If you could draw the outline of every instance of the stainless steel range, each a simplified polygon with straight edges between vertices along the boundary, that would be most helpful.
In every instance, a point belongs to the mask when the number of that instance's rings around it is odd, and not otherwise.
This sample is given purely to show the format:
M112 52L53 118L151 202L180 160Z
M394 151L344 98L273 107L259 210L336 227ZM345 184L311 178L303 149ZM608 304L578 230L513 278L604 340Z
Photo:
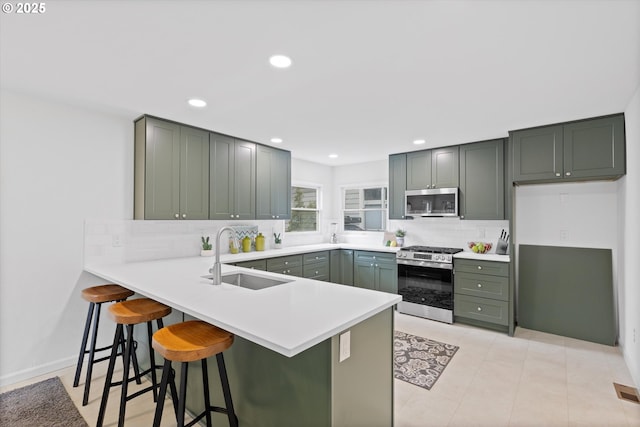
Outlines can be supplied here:
M464 250L458 248L428 247L424 246L409 246L399 250L396 255L398 266L398 292L404 300L398 304L398 311L408 314L453 324L453 255Z

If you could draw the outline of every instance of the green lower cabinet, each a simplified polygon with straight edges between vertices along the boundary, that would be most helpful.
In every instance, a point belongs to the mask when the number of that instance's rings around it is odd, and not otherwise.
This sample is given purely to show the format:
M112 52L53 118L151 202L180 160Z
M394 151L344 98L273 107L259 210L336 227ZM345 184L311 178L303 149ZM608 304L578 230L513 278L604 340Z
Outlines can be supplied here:
M354 282L353 278L354 276L354 251L345 249L331 250L331 272L330 281L334 283L353 286Z
M510 263L501 262L463 259L454 259L454 321L501 331L513 336L514 326L514 313L513 293L510 280Z
M387 427L393 425L393 365L392 360L393 346L393 309L390 308L350 328L351 357L339 362L340 335L336 335L293 357L287 357L237 336L232 346L223 353L235 411L242 427L327 427L358 426ZM203 409L203 391L201 363L189 363L186 408L192 414L199 414ZM217 406L225 407L215 357L208 358L208 370L212 404ZM213 413L213 425L223 427L229 425L225 414ZM179 385L180 369L178 363L174 362L174 367ZM175 415L165 407L164 416L169 418ZM186 314L186 320L194 319Z
M303 255L303 270L302 277L317 280L326 281L330 281L330 251L321 251L319 252L314 252Z
M261 259L257 260L254 260L236 263L235 266L246 268L264 271L268 270L267 269L267 260L265 259Z
M282 274L300 277L304 276L303 275L303 255L293 255L291 256L280 257L274 258L270 258L266 260L267 266L267 271Z
M354 285L358 287L392 293L397 293L397 266L395 254L391 254L382 252L360 251L354 251Z

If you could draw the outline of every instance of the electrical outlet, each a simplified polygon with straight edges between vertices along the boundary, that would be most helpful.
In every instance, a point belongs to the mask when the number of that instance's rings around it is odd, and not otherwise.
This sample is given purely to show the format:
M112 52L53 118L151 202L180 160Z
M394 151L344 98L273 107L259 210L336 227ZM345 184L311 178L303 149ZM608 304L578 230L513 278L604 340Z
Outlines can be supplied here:
M567 240L568 238L568 231L566 230L560 230L560 240Z
M112 247L121 247L122 245L122 235L118 234L114 234L116 235L112 235Z
M340 351L339 362L343 362L345 360L350 357L350 331L348 331L340 335L339 342Z

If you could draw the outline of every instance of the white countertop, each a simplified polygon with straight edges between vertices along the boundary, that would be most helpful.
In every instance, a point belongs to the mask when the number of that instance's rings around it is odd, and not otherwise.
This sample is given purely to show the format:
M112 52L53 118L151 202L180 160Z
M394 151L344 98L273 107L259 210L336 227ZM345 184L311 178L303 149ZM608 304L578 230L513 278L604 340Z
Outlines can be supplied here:
M480 254L469 251L465 251L454 254L454 258L468 259L475 260L491 261L504 262L510 262L510 259L509 255L500 255L493 253Z
M86 265L85 270L110 282L117 283L143 295L222 328L242 337L286 356L291 357L333 336L402 301L398 295L266 272L250 270L227 265L222 266L222 274L242 270L267 277L292 279L289 283L258 290L253 290L226 284L214 287L209 279L202 278L213 264L213 257L193 257L186 258L102 265ZM242 261L259 258L338 248L357 249L366 248L339 244L325 244L221 256L224 262ZM395 252L396 248L380 248L381 251ZM370 247L365 250L379 250Z

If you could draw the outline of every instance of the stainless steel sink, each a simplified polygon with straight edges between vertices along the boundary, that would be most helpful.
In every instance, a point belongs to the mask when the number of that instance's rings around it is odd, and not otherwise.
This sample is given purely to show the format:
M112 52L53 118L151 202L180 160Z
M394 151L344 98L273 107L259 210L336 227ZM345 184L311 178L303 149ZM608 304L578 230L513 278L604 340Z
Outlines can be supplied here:
M258 290L291 282L292 280L275 279L271 277L268 277L255 274L241 273L232 273L230 274L222 275L222 282L249 289ZM206 275L205 278L212 279L212 275Z

